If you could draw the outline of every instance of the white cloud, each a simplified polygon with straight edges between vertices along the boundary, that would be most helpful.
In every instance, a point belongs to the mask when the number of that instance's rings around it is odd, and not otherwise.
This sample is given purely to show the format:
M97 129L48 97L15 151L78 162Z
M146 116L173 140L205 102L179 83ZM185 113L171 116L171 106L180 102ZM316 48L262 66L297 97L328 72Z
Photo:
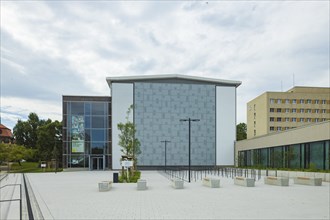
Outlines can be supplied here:
M39 2L7 2L1 2L1 44L2 79L17 86L17 92L5 85L2 90L3 98L16 97L23 100L34 99L39 100L52 99L55 105L61 106L59 98L61 94L88 95L106 95L110 92L104 78L111 76L146 74L162 74L177 73L244 81L238 89L238 122L245 121L246 102L267 90L280 90L282 81L284 91L292 86L292 74L295 74L296 85L329 86L329 2L299 2L295 1L283 2L223 2L211 1L207 3L198 1L192 2L68 2L63 1ZM23 102L12 106L23 109L27 103ZM28 77L19 77L23 73Z

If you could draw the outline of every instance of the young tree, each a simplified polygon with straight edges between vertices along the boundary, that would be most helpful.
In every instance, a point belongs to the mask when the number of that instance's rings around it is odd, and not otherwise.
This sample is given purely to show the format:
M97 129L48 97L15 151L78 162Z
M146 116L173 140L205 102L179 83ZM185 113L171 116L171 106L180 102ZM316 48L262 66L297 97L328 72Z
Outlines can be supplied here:
M246 139L247 137L247 125L244 123L239 123L236 127L236 139L237 141Z
M135 137L136 132L136 128L133 122L132 123L129 119L131 112L133 109L133 105L131 105L128 109L126 119L126 123L119 123L117 126L120 131L119 138L119 143L118 143L122 148L121 150L125 156L129 157L133 159L133 170L136 170L137 162L137 156L141 153L139 140Z

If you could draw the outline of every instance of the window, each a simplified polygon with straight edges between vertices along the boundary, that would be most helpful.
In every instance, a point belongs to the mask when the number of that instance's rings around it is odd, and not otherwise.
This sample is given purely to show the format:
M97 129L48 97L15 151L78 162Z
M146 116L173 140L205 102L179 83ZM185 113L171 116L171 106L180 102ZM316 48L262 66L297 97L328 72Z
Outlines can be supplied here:
M281 127L277 127L277 131L281 131L283 129Z
M326 113L326 109L322 109L322 113Z
M274 112L274 108L270 108L270 112Z
M285 113L289 113L290 112L288 108L286 108L285 111Z
M292 122L296 122L296 118L292 118Z
M300 104L304 104L304 99L300 99Z
M289 118L285 118L285 122L289 122Z
M274 131L274 127L272 125L270 128L270 131Z
M306 111L307 113L311 113L311 109L307 109Z
M288 100L287 98L285 101L286 104L289 104L290 102L289 98Z
M281 122L282 120L282 118L278 117L277 120L277 122Z
M277 99L277 104L281 104L281 99Z
M254 110L256 110L256 104L254 104Z
M325 120L326 122L326 118L322 118L323 123Z
M319 100L315 100L315 104L319 104Z
M317 118L315 118L315 122L319 122L319 119Z
M281 113L281 108L277 108L277 113Z
M315 113L319 113L319 109L315 109Z
M254 113L254 119L256 119L256 113Z
M304 113L304 109L300 109L300 113Z
M326 104L326 100L322 100L322 104Z
M300 118L300 122L304 122L304 118Z
M256 130L254 130L254 136L256 136Z
M307 122L311 122L311 118L307 118Z
M274 117L270 117L270 121L273 122L274 122Z
M311 99L307 99L307 104L311 104Z
M254 121L254 127L256 127L256 121Z
M289 127L285 127L285 130L289 130Z
M292 113L296 113L296 109L292 109Z
M292 104L296 104L296 99L293 99L292 102Z
M274 101L274 99L270 99L270 104L274 104L275 99Z

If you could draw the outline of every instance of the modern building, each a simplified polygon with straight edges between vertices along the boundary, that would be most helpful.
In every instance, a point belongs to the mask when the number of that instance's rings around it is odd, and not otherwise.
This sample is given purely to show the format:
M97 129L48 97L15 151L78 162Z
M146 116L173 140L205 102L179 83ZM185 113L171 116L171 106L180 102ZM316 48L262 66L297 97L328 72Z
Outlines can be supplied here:
M110 169L112 164L111 149L111 97L75 96L62 96L63 114L63 168L77 168L93 170L99 170Z
M312 168L326 170L330 170L329 158L330 160L330 121L326 121L324 122L314 123L305 125L285 131L265 135L236 142L235 147L236 165L243 166L251 166L263 168L269 167L270 168L287 168L310 169Z
M117 124L126 121L126 113L129 107L133 104L133 111L131 118L135 125L137 130L136 136L141 143L141 153L138 158L138 167L163 167L165 163L165 155L167 166L187 166L189 150L189 129L191 136L191 166L222 166L234 164L234 144L236 137L236 89L242 82L181 75L154 75L152 76L108 77L107 81L111 90L112 122L111 128L112 134L112 168L117 169L121 168L120 164L121 152L118 142L118 133ZM188 123L180 120L189 118L200 120L191 122L191 128ZM171 141L167 144L166 156L163 140Z
M297 86L285 92L266 92L247 103L247 138L250 138L275 132L277 132L294 128L312 123L316 123L329 120L330 118L330 88L314 87L303 87Z
M0 124L0 143L12 143L14 142L14 138L12 133L11 130L2 124Z

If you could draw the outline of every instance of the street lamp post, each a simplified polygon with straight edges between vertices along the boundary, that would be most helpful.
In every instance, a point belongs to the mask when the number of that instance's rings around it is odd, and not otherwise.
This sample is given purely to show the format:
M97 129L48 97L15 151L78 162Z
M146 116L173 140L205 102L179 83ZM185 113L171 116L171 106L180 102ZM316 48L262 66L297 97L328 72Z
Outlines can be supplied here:
M194 121L200 121L200 119L193 119L190 118L186 119L181 119L179 120L184 122L187 121L189 122L189 153L188 151L189 159L189 164L188 162L189 169L188 167L189 171L189 182L191 182L191 122Z
M171 143L169 142L171 141L165 140L160 142L165 143L165 173L166 171L166 147L167 143Z

